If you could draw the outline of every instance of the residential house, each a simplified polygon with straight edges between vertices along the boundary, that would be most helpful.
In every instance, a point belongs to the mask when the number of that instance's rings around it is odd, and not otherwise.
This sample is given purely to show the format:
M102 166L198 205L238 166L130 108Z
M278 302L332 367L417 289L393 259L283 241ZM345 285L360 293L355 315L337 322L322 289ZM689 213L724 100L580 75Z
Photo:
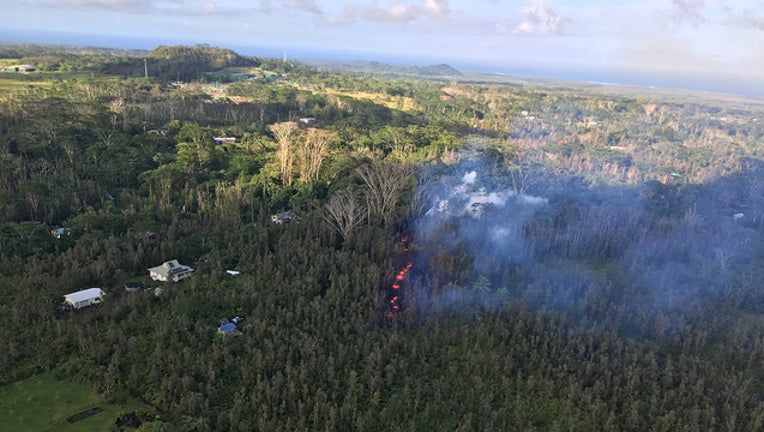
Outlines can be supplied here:
M63 304L66 309L80 309L89 306L98 304L102 301L105 294L100 288L90 288L65 295Z
M150 276L153 280L166 282L167 281L177 282L188 277L190 277L194 269L190 267L181 264L176 260L170 260L159 266L155 267L149 269Z
M242 334L237 325L245 318L238 316L229 321L226 317L219 320L219 326L217 330L218 333L228 336L238 336Z

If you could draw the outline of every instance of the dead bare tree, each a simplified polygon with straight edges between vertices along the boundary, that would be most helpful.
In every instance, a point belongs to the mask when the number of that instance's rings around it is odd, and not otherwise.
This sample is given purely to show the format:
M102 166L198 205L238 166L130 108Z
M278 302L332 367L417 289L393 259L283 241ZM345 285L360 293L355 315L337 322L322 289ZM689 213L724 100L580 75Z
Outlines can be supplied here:
M348 241L354 229L362 223L364 215L366 211L360 198L358 193L348 189L345 189L333 194L324 206L324 218L326 222L342 236L346 243Z
M295 133L298 129L298 123L291 121L270 124L270 128L279 146L277 156L280 162L280 171L282 184L291 186L294 161L294 137Z
M298 163L299 179L301 183L317 180L321 165L328 154L331 144L336 141L337 137L334 133L324 130L313 128L309 128L304 140L300 143Z
M426 167L417 172L416 183L409 207L409 216L413 218L417 218L424 214L433 201L435 194L435 189L431 187L432 179L431 171Z
M521 165L517 165L512 167L510 172L511 176L512 186L515 193L519 194L523 194L527 189L530 186L535 182L535 178L534 172L530 169Z
M406 165L383 162L375 162L356 169L357 173L366 186L365 194L369 219L375 216L379 217L384 225L388 226L392 223L395 207L402 193L411 182L413 174L412 168Z

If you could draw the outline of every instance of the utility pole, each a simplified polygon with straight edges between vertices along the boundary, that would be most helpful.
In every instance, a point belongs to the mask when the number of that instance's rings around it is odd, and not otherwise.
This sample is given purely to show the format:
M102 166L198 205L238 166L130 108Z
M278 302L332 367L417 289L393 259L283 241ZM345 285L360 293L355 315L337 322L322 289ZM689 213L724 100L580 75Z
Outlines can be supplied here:
M145 78L148 78L148 71L147 64L147 60L148 59L144 58L144 72Z

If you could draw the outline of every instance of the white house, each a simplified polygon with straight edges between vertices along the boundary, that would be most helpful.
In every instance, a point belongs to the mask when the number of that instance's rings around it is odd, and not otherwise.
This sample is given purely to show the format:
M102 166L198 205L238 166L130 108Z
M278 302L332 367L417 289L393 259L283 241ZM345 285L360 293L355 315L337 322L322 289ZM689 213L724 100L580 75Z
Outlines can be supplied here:
M181 264L176 260L170 260L159 266L155 267L149 269L150 277L156 281L164 281L172 280L173 282L177 282L188 277L190 277L194 269L190 267Z
M79 309L88 306L98 304L102 301L105 294L100 288L90 288L87 289L68 294L64 296L64 303L68 309Z

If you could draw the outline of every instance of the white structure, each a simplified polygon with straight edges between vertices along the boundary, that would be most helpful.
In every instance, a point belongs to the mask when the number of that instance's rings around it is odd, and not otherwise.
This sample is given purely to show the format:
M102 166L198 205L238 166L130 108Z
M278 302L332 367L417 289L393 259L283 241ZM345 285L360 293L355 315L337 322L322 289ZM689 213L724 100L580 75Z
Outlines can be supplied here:
M100 288L91 288L68 294L64 296L64 303L68 309L79 309L88 306L98 304L102 301L105 294Z
M194 269L190 267L181 264L176 260L170 260L159 266L155 267L149 269L150 276L153 280L165 282L169 280L176 282L191 276Z
M61 239L62 237L69 236L72 234L72 230L69 228L57 228L52 230L51 231L51 235L52 235L57 239Z
M281 224L288 223L292 221L299 221L300 217L295 214L294 212L290 211L286 211L281 213L277 214L271 216L272 222L277 224Z

